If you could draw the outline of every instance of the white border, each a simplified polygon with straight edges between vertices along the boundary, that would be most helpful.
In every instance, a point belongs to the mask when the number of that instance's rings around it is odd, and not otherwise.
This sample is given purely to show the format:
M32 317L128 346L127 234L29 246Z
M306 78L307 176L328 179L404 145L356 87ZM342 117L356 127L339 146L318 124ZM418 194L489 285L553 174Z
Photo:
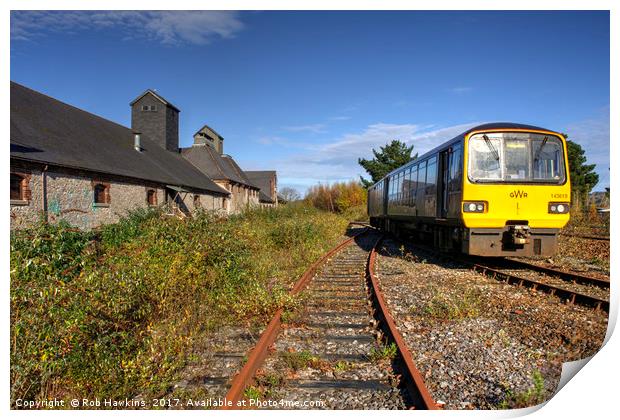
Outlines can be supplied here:
M3 82L0 86L3 100L1 122L5 140L9 131L9 101L10 45L9 30L10 10L51 10L55 9L102 10L169 10L173 4L175 10L278 10L356 10L360 9L375 10L611 10L611 77L610 92L611 138L616 138L620 122L617 111L618 67L619 2L598 0L583 1L569 0L538 0L508 1L476 0L472 1L446 0L423 2L361 0L353 2L319 0L290 2L270 0L256 1L233 0L225 2L203 2L180 0L173 2L159 0L145 1L95 0L91 1L67 0L50 1L34 0L29 1L5 0L2 4L2 18L0 22L4 39L3 58L0 67ZM438 413L420 412L384 412L380 415L404 418L437 416L455 418L503 418L519 416L534 411L529 418L542 419L559 417L563 419L608 418L616 411L618 364L619 345L617 337L612 336L601 351L553 398L542 409L505 412L464 412L446 411ZM0 285L5 304L1 306L4 325L0 332L2 339L1 351L5 374L2 378L2 401L0 410L12 418L32 418L42 416L53 418L91 416L97 418L113 416L127 416L145 418L159 418L173 414L169 412L144 411L128 412L66 412L35 411L27 412L9 410L9 275L9 207L8 200L4 200L1 205L5 216L2 220L4 251L2 257L3 280ZM263 418L288 418L292 413L274 412L250 412L236 413L198 411L194 412L173 412L175 416L198 418L228 418L237 416ZM293 416L300 419L318 416L359 417L373 418L380 414L373 412L342 412L296 411ZM612 310L610 314L610 328L617 321L618 295L615 290L615 277L617 270L615 241L612 241ZM616 192L618 186L613 177L618 147L611 141L611 190ZM8 172L2 174L3 180L0 184L0 196L7 196ZM617 217L612 217L612 237L617 231ZM612 209L616 209L618 203L617 194L612 194ZM5 152L5 163L9 164L9 155ZM8 150L6 139L4 151Z

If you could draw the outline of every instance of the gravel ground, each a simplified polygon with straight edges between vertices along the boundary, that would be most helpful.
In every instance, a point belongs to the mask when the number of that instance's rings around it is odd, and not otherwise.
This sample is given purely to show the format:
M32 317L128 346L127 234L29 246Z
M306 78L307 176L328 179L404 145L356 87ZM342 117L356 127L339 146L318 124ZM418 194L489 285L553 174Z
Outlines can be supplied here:
M568 290L602 299L609 300L609 289L605 289L592 285L588 285L565 281L563 279L551 276L531 270L525 269L501 269L501 271L516 276L537 281L558 287L563 289Z
M558 250L555 256L551 257L534 257L522 258L526 261L542 265L548 267L577 273L599 278L609 279L610 263L610 242L573 237L564 236L560 235L558 239Z
M575 305L561 304L558 298L493 280L454 263L441 263L429 257L416 258L414 250L402 246L400 242L386 239L378 260L377 275L390 309L419 369L425 377L426 384L435 399L445 404L446 409L484 409L517 407L537 404L549 398L555 392L560 376L562 362L591 356L600 348L606 332L607 314Z
M342 251L315 276L306 291L303 308L291 316L276 342L274 351L267 359L263 370L258 376L258 386L245 394L250 399L253 395L263 400L298 402L319 402L319 405L291 407L275 406L265 408L356 409L405 409L404 397L396 386L397 380L391 368L391 359L380 354L373 319L370 315L364 276L367 254L376 236L369 235Z
M185 404L187 399L204 400L223 398L230 387L230 380L237 371L241 369L250 348L254 346L260 336L261 331L255 328L232 326L225 326L217 329L201 347L195 350L195 360L186 366L179 375L179 379L164 399L180 398L183 403L169 408L177 409L192 408ZM209 407L196 407L200 408L211 408Z

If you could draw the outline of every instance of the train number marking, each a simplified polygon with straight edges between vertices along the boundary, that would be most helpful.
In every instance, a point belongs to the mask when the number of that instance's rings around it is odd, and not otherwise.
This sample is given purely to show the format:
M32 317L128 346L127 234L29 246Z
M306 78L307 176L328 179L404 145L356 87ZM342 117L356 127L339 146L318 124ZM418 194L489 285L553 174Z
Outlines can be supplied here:
M552 199L566 199L568 198L568 194L564 193L552 193L551 196Z
M510 196L512 198L527 198L528 195L527 192L519 190L516 190L512 192L511 191Z

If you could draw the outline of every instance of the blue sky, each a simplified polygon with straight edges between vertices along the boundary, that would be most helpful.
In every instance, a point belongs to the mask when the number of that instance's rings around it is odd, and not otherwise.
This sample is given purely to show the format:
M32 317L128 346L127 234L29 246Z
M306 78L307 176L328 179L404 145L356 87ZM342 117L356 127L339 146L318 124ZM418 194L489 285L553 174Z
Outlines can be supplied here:
M56 98L127 126L130 122L129 101L150 87L180 108L180 145L190 146L193 133L206 122L225 137L225 152L232 155L245 170L277 169L280 186L292 186L303 192L307 186L320 182L352 179L364 174L356 158L371 156L372 150L395 138L416 146L414 151L423 152L480 122L502 121L528 123L566 132L586 149L589 163L596 163L600 181L595 190L609 186L609 12L516 12L122 12L11 12L11 79Z

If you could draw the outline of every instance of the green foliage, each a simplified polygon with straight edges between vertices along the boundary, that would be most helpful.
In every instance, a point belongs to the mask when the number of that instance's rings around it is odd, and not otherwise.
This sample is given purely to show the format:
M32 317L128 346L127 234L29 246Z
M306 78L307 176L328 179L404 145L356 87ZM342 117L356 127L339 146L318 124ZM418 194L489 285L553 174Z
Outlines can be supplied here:
M476 289L462 288L461 292L446 294L440 292L436 293L430 301L424 308L424 312L428 315L437 319L452 320L477 317L481 311L482 300L480 291Z
M386 361L391 360L395 358L397 354L397 347L395 343L389 343L391 344L379 346L381 347L371 349L369 356L371 361L379 361L383 360Z
M501 402L498 404L498 408L503 409L508 409L523 408L537 405L545 402L547 398L544 383L544 379L540 371L534 370L532 374L532 381L533 385L526 392L515 393L510 390L506 390L505 395Z
M289 352L286 351L280 352L280 357L285 367L295 371L305 368L309 366L318 360L317 358L313 356L310 352L305 350L300 352L293 351Z
M596 164L586 165L587 160L584 149L577 143L567 139L567 152L573 201L576 205L578 209L586 208L589 194L594 186L599 182L599 175L594 171Z
M340 213L347 213L352 211L358 214L362 208L365 215L367 192L357 181L351 181L347 182L339 182L328 185L319 184L310 188L307 193L304 201L318 209Z
M398 140L392 140L392 142L381 147L379 152L373 149L374 158L370 160L359 158L358 162L368 173L371 177L371 180L360 177L362 185L366 188L370 187L381 179L387 174L393 170L407 163L413 159L417 159L417 152L413 157L411 154L413 150L414 146L407 147L405 143Z
M225 219L206 213L191 219L166 218L154 212L135 213L98 232L81 232L65 224L41 226L11 233L11 402L19 399L106 397L120 399L140 394L146 397L164 395L177 373L192 356L193 347L208 339L215 329L225 324L246 325L263 325L278 308L288 308L296 304L286 292L303 271L340 238L347 222L343 217L302 206L286 206L268 210L258 210Z

